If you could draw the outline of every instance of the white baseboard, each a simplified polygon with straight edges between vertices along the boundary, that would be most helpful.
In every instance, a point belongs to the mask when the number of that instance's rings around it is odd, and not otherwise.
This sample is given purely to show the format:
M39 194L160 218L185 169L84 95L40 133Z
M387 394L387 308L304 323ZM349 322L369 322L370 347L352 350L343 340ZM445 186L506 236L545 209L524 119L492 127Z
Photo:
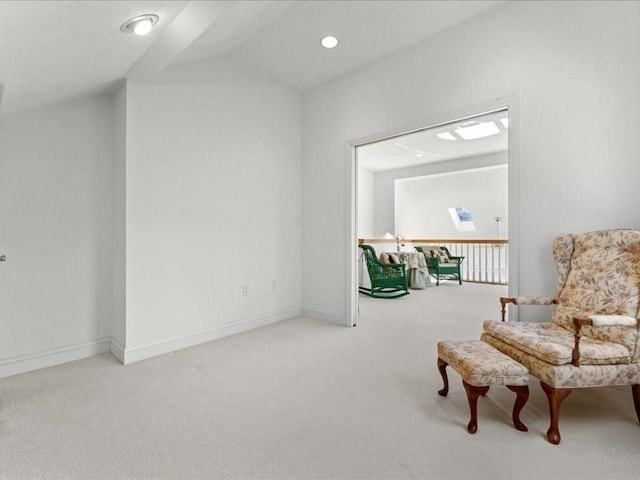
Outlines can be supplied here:
M123 346L112 338L111 338L109 342L109 351L120 363L124 364L125 358L125 354L124 350L125 350Z
M324 321L332 323L343 326L351 326L347 320L348 319L344 316L337 315L310 309L303 308L301 311L302 312L302 316L310 318Z
M105 338L89 342L67 346L36 353L11 357L4 359L0 359L0 378L3 378L15 375L74 361L109 352L109 339Z
M229 325L225 325L212 329L178 338L173 339L151 345L131 348L123 348L112 341L112 354L125 365L128 364L190 347L249 330L281 321L302 316L300 308L296 308L259 317L242 320ZM121 358L119 357L121 351Z
M348 325L346 317L308 309L295 308L259 317L247 319L205 331L146 346L131 348L125 348L112 338L106 338L84 343L58 348L36 353L0 359L0 378L6 377L53 366L109 352L119 361L123 364L127 364L197 345L242 332L281 321L303 316L344 326Z

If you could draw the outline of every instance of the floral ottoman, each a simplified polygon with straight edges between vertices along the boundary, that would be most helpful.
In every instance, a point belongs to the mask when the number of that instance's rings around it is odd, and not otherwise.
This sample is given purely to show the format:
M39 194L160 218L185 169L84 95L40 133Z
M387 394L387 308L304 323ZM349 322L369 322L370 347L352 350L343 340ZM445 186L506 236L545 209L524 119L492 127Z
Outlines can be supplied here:
M527 368L481 340L461 340L456 341L442 341L438 343L438 368L443 380L444 386L438 393L442 396L447 396L449 388L446 367L451 366L462 378L463 385L467 395L471 417L467 427L468 432L472 434L477 431L477 400L479 396L487 393L490 385L504 385L517 394L513 410L512 417L515 428L520 431L527 431L527 427L519 419L520 412L528 400L529 392L528 388L529 374Z

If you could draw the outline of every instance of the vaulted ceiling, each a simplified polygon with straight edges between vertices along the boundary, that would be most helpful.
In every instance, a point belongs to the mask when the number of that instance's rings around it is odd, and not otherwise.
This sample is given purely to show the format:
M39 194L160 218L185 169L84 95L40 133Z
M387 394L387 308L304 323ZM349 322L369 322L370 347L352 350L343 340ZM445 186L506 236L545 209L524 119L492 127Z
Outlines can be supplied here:
M147 83L168 67L225 56L259 70L293 88L303 92L497 6L502 1L400 1L396 0L318 1L269 0L259 1L59 1L55 0L25 1L2 0L0 4L0 115L9 115L73 97L106 91L124 77ZM152 13L160 17L157 27L145 37L121 33L120 27L125 21L138 15ZM331 51L319 46L320 37L331 33L340 39L340 45Z

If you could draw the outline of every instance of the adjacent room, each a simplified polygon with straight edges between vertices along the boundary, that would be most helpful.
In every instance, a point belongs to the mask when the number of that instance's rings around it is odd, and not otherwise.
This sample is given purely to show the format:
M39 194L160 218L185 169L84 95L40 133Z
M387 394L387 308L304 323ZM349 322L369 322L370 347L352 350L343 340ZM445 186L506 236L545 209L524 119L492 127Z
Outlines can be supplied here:
M359 244L368 245L369 250L384 263L405 262L408 285L414 291L440 284L440 278L461 284L463 280L498 285L508 285L509 232L508 221L508 110L498 110L361 145L356 147L357 177L357 235ZM454 270L453 262L440 268L415 247L432 252L442 247L446 248L447 258L456 256L459 263ZM371 285L368 265L361 250L358 261L358 283L361 293L369 294ZM379 297L396 296L393 291L388 295L374 295ZM428 271L428 262L432 263L432 271Z

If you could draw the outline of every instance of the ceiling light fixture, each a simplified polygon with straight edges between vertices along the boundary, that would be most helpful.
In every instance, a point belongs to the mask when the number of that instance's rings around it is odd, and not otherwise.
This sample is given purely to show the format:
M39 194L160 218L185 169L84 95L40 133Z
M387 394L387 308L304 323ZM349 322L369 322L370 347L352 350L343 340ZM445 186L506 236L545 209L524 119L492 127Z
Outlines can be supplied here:
M486 137L500 133L500 131L497 126L492 120L488 122L482 122L475 124L467 126L462 126L459 128L455 129L455 133L457 134L465 140L476 139Z
M125 33L133 33L137 35L144 35L148 34L156 23L158 22L159 18L157 15L151 14L145 14L133 18L122 24L120 30Z
M335 48L338 45L339 41L335 36L326 36L322 38L320 42L323 47L329 49Z

